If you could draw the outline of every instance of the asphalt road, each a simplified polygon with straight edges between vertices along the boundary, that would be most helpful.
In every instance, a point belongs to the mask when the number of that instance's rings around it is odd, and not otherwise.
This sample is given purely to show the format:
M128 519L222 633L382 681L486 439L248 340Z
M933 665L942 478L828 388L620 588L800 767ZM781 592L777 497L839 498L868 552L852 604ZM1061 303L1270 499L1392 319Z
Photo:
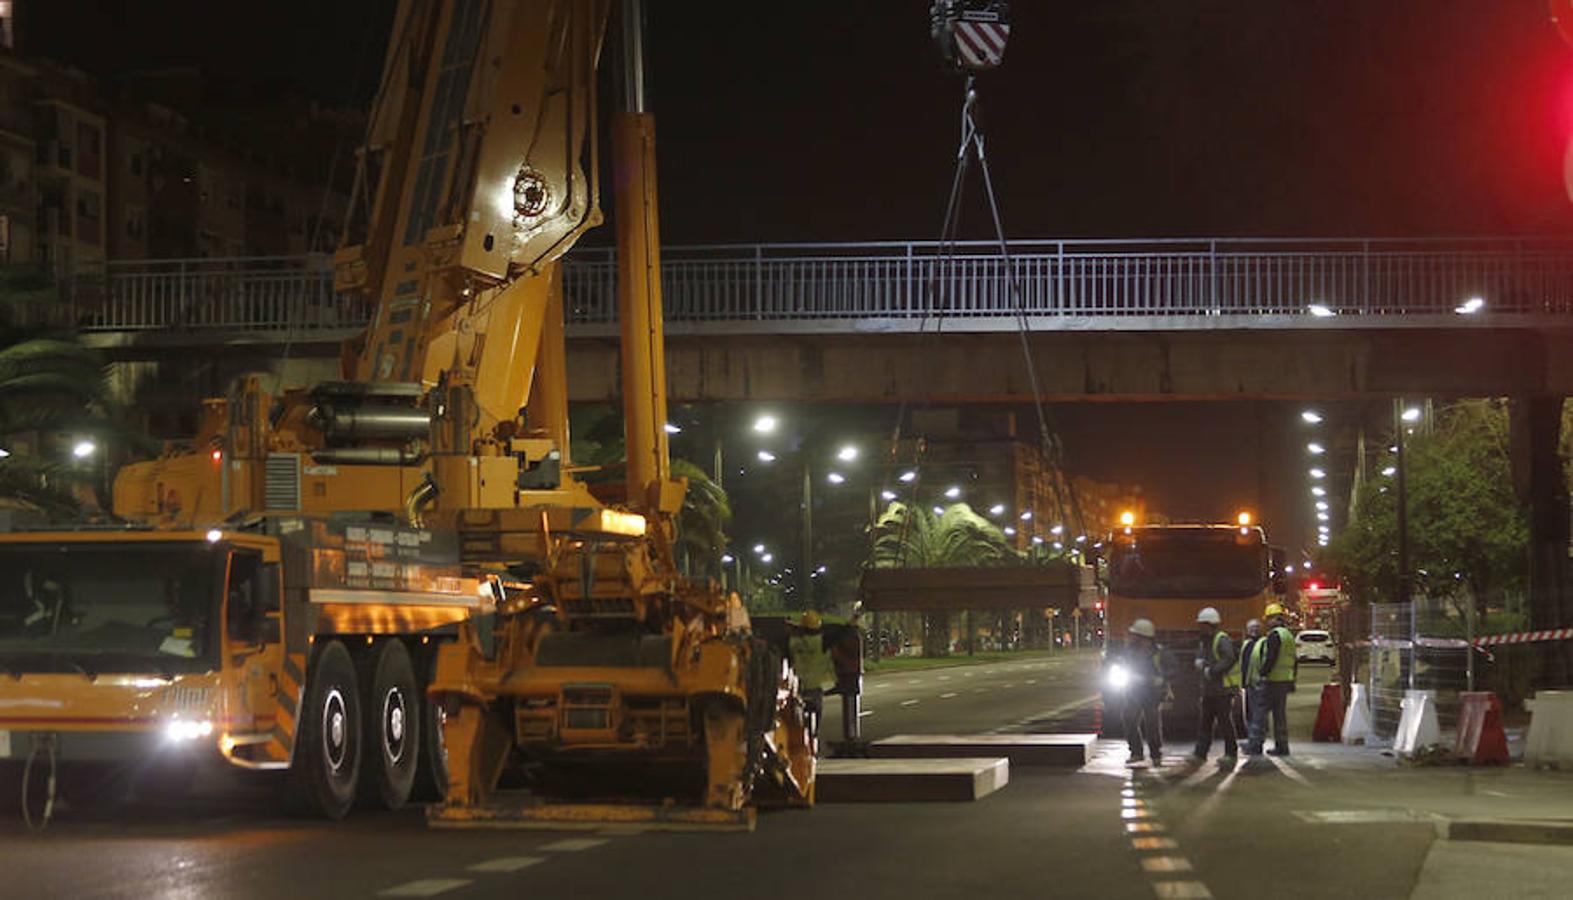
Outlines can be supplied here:
M1177 758L1160 769L1125 767L1123 744L1102 742L1091 765L1075 773L1015 769L1006 789L975 803L838 806L763 814L753 834L633 832L428 831L418 811L358 815L336 824L288 819L269 812L267 789L202 798L191 807L124 810L95 818L68 811L45 834L30 834L8 816L0 821L0 897L165 897L294 898L384 896L496 897L799 898L823 893L862 898L965 897L1321 897L1340 893L1369 898L1452 896L1416 890L1441 845L1421 807L1427 797L1460 795L1457 771L1397 771L1372 751L1340 755L1302 743L1294 756L1252 774L1190 768ZM1095 662L1059 657L870 677L864 728L874 738L902 731L1084 730ZM1323 671L1303 673L1301 702L1310 702Z

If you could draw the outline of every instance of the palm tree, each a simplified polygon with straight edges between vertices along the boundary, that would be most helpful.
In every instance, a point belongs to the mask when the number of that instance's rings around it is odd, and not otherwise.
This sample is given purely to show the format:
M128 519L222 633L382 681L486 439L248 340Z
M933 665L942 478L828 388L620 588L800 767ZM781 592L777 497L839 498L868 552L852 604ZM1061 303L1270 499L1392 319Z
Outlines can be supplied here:
M80 509L72 484L88 479L36 452L48 435L81 427L102 433L111 406L101 358L69 333L39 322L35 313L59 308L53 289L42 274L25 270L0 270L0 445L8 454L0 459L0 503L35 509L53 516L67 515ZM20 441L35 447L35 454L13 453Z
M953 504L936 514L926 507L892 502L875 523L869 565L876 568L929 567L968 567L1018 564L1022 559L999 529L964 503ZM949 612L925 614L923 626L925 655L944 655L948 653L951 624ZM968 647L973 645L971 614L967 616Z

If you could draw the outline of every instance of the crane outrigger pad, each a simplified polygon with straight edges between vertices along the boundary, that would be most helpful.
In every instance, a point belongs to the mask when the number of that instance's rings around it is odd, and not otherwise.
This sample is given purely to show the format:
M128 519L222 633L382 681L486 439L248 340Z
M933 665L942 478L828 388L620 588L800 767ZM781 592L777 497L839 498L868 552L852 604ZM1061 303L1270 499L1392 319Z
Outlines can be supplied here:
M442 828L565 830L598 830L609 827L634 827L651 830L753 832L756 822L756 810L750 807L737 810L658 804L580 803L543 801L532 796L500 794L493 801L481 806L431 805L426 809L428 826Z

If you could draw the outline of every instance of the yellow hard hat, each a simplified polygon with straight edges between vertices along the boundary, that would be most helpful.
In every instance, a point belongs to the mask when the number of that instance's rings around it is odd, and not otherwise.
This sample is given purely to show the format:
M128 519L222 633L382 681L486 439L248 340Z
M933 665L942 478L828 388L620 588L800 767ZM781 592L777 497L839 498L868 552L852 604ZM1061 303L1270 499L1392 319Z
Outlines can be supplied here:
M1282 605L1276 602L1268 604L1264 611L1264 616L1269 617L1284 615L1285 611Z
M802 627L808 630L819 630L822 625L822 620L820 616L817 612L811 610L803 613L800 618L800 623Z

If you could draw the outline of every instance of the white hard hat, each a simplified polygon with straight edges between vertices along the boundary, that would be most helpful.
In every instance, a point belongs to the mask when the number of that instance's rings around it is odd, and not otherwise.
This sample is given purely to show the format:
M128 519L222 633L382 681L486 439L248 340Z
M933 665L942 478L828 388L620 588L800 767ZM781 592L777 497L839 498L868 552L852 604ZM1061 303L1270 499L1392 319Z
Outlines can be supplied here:
M1133 634L1149 638L1155 638L1156 634L1156 628L1151 620L1144 618L1139 618L1132 623L1128 630Z
M1221 624L1221 617L1218 611L1212 607L1206 607L1199 611L1196 619L1197 623L1207 623L1215 625Z

